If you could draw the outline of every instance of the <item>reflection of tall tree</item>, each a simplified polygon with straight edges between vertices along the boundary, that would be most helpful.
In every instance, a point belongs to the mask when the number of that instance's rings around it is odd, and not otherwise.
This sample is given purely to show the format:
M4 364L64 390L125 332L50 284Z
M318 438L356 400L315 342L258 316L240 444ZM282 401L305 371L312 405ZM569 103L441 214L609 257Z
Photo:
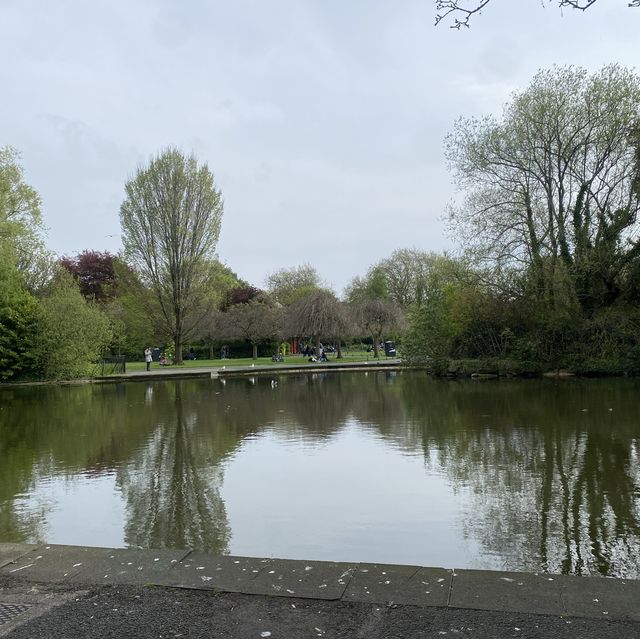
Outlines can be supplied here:
M406 377L405 399L413 424L422 426L425 458L445 469L458 489L472 490L474 507L464 523L468 535L478 540L489 554L501 559L506 567L540 569L552 572L640 575L640 515L637 495L640 488L640 465L636 443L640 429L632 400L637 388L636 383L619 381L555 384L535 382L502 382L498 384L452 384L436 386L437 382L418 383L418 376ZM614 412L607 412L608 405L617 407Z
M147 445L140 452L135 464L119 470L118 481L128 500L128 517L125 536L127 543L132 546L149 547L194 548L220 553L226 552L230 536L225 507L220 495L223 472L220 462L229 449L216 446L219 440L201 436L203 421L199 420L198 403L189 404L189 384L178 382L158 389L173 394L173 406L164 400L167 411Z

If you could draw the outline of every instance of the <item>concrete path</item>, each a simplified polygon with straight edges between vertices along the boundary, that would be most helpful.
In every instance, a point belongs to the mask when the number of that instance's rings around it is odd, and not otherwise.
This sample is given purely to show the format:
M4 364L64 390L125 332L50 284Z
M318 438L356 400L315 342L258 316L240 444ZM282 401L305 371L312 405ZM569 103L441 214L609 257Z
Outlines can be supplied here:
M396 565L303 561L211 555L187 550L131 550L50 545L38 546L0 543L0 577L67 586L80 590L91 587L120 585L135 586L152 585L196 590L248 594L293 599L426 608L465 609L640 622L640 581L589 577L435 568Z
M93 379L94 381L105 382L115 382L127 380L148 381L163 378L199 378L245 376L251 374L282 374L335 371L363 371L396 369L402 364L400 359L381 359L380 361L344 362L337 360L321 363L300 362L243 366L201 367L159 367L156 363L150 371L134 371L119 375L100 376Z

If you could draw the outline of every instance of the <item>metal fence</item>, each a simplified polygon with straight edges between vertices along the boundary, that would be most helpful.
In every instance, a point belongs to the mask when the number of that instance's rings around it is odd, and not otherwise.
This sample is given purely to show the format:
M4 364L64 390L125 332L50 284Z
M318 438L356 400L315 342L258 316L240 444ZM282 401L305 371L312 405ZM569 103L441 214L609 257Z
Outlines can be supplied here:
M125 356L115 357L103 358L101 361L100 370L100 374L104 376L107 375L122 374L126 374L126 365Z

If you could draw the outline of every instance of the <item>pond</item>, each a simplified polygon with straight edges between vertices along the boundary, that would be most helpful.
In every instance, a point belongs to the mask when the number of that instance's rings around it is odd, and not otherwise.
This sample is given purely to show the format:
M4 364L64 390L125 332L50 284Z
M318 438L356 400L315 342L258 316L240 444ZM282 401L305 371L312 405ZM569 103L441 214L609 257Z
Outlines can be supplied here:
M635 380L520 380L479 382L434 380L421 372L332 373L54 387L17 387L0 389L0 542L23 541L117 547L192 548L218 553L285 558L398 563L463 568L481 568L640 577L640 382Z

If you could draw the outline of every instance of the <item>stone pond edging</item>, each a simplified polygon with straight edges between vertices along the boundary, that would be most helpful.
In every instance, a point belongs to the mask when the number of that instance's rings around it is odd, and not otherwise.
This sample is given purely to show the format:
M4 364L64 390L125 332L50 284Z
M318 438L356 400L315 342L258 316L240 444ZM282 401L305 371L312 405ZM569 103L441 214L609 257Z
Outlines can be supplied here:
M117 549L54 545L0 544L0 574L22 580L74 586L119 585L144 585L282 597L348 601L388 605L457 608L605 619L640 621L640 580L425 567L416 566L221 556L188 550L151 550Z

